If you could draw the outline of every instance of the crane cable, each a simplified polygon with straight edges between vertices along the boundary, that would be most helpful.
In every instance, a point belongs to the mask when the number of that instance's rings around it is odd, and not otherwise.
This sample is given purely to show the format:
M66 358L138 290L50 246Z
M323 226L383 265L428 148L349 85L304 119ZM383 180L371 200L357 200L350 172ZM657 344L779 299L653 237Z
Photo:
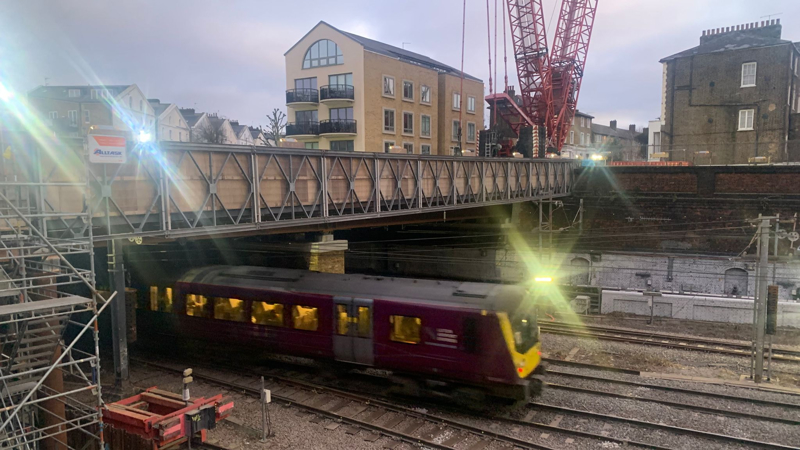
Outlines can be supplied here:
M504 92L508 92L508 82L507 59L507 55L506 32L506 23L507 5L504 0L503 5L503 10L501 14L502 15L503 31L504 69Z
M494 0L494 76L495 82L497 79L497 41L498 43L497 34L497 0ZM493 115L494 115L493 119L493 123L497 124L496 123L497 108L494 108Z
M489 91L491 96L493 94L492 73L492 64L491 41L491 36L490 13L489 0L486 0L487 20L487 46L488 52L489 74Z
M466 0L463 1L462 18L462 40L461 71L461 83L459 95L459 129L458 138L459 140L458 145L463 155L463 149L462 142L463 134L462 132L463 128L462 124L463 108L462 109L463 101L464 68L465 42L465 29L466 7Z

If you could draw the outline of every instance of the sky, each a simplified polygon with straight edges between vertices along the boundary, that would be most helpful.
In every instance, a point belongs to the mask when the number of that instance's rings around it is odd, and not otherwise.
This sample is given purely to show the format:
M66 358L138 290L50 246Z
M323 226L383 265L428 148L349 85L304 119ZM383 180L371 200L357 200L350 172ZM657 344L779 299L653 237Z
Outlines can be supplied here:
M284 53L320 20L347 31L405 48L458 68L461 58L462 2L457 0L340 0L336 2L311 0L280 1L212 0L1 0L0 5L0 82L21 94L41 85L138 84L148 97L221 115L248 125L265 125L266 115L276 107L286 111ZM702 30L764 20L769 14L783 22L783 38L800 42L800 19L800 0L757 2L750 0L600 0L577 109L594 115L596 124L618 119L620 127L635 123L640 127L659 116L662 68L659 59L697 45ZM464 72L483 79L488 93L489 78L486 1L467 0ZM497 11L497 77L502 88L504 78L502 8ZM549 44L556 27L559 0L542 0ZM509 85L517 85L510 33L507 40ZM489 0L493 24L495 0Z

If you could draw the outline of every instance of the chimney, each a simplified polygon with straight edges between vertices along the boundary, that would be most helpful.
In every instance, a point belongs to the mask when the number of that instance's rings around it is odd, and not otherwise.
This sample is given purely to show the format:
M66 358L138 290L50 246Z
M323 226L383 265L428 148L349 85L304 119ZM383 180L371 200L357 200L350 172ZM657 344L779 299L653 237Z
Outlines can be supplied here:
M630 124L629 126L629 130L630 132L634 132L635 134L636 130L636 125L634 124Z
M610 126L611 128L616 130L617 128L617 121L615 120L611 120L610 122Z
M194 115L195 113L195 112L194 108L181 108L180 111L181 113L185 113L190 115Z
M721 36L728 35L732 33L738 33L742 35L759 36L759 37L778 40L781 39L781 27L779 18L770 20L743 24L726 27L703 30L700 39L700 44L702 45L717 39Z

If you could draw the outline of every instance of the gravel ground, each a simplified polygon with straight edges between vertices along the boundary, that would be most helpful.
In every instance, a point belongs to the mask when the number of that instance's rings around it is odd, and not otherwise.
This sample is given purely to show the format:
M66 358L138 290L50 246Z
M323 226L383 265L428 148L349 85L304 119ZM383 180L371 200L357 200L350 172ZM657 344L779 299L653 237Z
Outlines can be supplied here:
M556 359L565 359L575 347L579 350L571 356L573 361L604 365L643 371L668 373L733 380L739 380L742 374L749 374L749 358L696 351L691 351L609 341L604 341L578 337L557 335L542 333L542 346L545 356ZM773 384L795 387L800 387L800 365L773 361Z

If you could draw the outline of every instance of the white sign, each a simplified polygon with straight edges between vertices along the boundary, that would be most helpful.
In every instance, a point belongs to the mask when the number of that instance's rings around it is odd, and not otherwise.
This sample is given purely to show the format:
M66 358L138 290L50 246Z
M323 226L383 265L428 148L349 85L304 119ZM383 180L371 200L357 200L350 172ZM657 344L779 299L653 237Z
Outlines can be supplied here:
M89 161L93 163L107 163L120 164L126 162L126 141L124 137L119 136L97 135L88 135Z

